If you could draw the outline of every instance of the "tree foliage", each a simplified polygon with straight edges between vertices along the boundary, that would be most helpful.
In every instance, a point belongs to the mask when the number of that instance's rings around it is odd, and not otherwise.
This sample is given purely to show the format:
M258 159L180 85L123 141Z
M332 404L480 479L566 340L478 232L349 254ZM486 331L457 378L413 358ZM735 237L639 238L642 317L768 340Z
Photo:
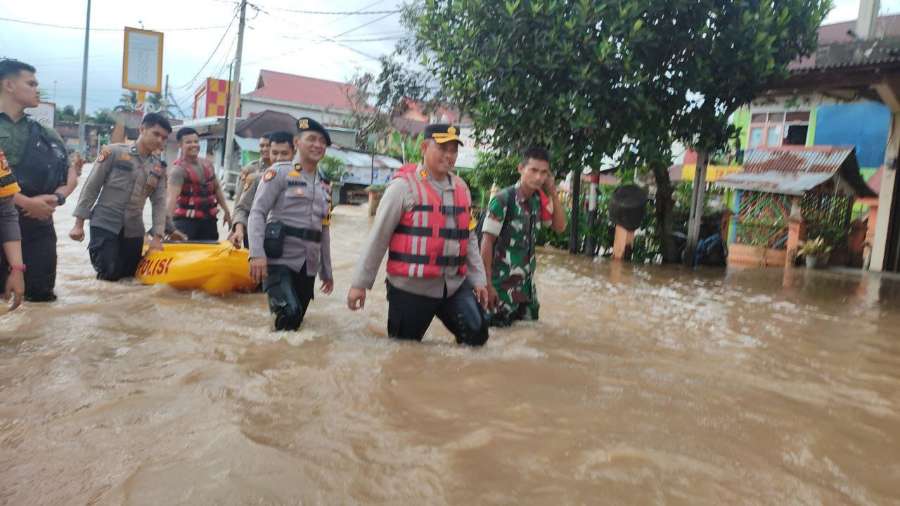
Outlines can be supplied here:
M550 146L555 166L569 170L600 166L603 159L625 146L620 166L649 168L671 194L666 170L671 159L670 145L676 140L695 148L712 152L725 146L734 133L728 119L737 108L751 101L773 81L786 76L788 63L815 50L818 28L830 6L829 0L671 0L650 2L645 0L426 0L406 8L404 20L414 34L413 41L398 48L397 57L419 66L409 73L394 59L383 62L383 75L404 74L398 85L383 85L381 97L395 97L399 86L406 95L421 99L440 94L472 116L478 139L489 143L503 155L533 143ZM657 211L671 216L671 205Z

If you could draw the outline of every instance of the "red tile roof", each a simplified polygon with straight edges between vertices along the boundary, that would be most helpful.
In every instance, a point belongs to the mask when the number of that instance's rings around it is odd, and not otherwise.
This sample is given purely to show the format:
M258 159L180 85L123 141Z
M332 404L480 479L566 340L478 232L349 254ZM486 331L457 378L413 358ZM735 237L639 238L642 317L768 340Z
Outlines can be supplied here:
M351 85L343 83L261 69L256 89L247 95L250 97L277 100L287 102L341 110L352 110L352 103L349 98L356 89Z

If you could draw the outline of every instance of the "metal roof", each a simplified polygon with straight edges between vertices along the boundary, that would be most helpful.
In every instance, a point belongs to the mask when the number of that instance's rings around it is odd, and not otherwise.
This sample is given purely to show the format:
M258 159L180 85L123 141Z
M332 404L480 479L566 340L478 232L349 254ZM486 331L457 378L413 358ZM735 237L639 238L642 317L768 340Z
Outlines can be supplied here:
M727 175L716 181L719 185L736 189L798 196L836 177L846 183L857 196L875 196L860 174L854 147L816 146L784 146L775 148L749 149L745 155L742 172Z

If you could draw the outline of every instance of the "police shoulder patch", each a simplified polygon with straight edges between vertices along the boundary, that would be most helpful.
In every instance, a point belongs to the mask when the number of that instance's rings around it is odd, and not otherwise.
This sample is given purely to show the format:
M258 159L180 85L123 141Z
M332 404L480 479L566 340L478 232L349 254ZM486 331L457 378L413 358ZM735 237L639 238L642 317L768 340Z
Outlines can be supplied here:
M271 180L275 177L276 173L277 172L273 169L269 169L264 173L263 180L263 181L267 182Z

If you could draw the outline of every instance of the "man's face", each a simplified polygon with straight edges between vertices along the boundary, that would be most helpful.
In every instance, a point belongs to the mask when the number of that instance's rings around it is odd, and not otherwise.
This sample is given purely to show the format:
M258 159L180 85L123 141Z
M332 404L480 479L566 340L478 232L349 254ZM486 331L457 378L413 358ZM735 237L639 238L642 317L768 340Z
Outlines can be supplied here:
M271 143L269 149L269 151L272 163L288 161L292 161L294 154L293 146L289 143Z
M39 105L38 82L34 73L23 70L16 75L8 77L2 81L2 91L4 96L11 97L14 102L24 107L35 107Z
M306 131L301 133L296 142L301 159L309 160L318 163L324 157L327 146L324 135L315 131Z
M153 152L160 151L164 146L169 134L167 130L160 126L156 125L149 127L142 125L139 130L140 134L138 142L142 144L147 151Z
M271 160L270 147L270 143L269 139L261 138L259 142L260 158L265 162L270 162Z
M549 162L547 161L528 158L523 163L519 164L518 168L523 186L532 191L542 189L548 178L552 177Z
M458 153L458 144L452 141L439 144L432 139L428 139L423 142L421 147L423 156L423 161L426 168L434 173L438 175L446 174L454 168Z
M181 140L181 148L183 156L194 158L198 156L200 151L200 140L198 135L194 134L185 135Z

